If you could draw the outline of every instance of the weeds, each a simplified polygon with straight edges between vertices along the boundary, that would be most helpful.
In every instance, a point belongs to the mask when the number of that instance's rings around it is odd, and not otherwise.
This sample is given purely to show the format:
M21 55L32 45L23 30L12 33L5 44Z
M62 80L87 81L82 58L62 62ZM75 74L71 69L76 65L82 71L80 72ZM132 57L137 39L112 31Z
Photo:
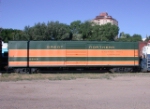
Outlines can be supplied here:
M62 73L64 74L59 73L53 74L55 73L51 74L40 74L42 73L34 74L23 74L13 73L9 74L7 73L3 73L5 74L1 74L0 77L0 81L13 81L28 80L46 80L44 79L53 80L71 80L80 78L93 79L107 79L109 80L115 77L122 76L144 76L142 75L146 76L150 76L150 74L141 73L131 74L132 73L121 74L113 73L115 74L107 73Z

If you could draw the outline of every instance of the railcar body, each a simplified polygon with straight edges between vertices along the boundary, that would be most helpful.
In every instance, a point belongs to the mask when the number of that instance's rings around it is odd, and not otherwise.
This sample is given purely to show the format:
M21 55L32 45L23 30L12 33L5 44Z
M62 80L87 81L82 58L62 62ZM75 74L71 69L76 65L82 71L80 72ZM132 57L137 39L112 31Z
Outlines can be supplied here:
M2 70L2 39L0 37L0 70Z
M123 65L130 66L135 66L139 65L138 60L138 43L124 43L124 44L117 42L119 43L113 42L106 42L78 41L64 41L66 42L60 41L55 41L49 42L51 41L43 42L31 41L30 44L31 44L29 50L29 58L30 58L29 62L29 66L42 66L40 65L46 66L50 66L48 67L55 66L125 66Z
M95 67L113 69L118 69L123 68L130 69L130 70L140 65L139 60L139 50L138 52L139 47L138 42L109 42L89 41L9 41L9 67L19 67L30 68L51 67Z
M1 67L2 65L2 70L7 70L8 66L8 43L6 43L2 42L2 53L1 51L2 55L2 59L0 60L2 60Z

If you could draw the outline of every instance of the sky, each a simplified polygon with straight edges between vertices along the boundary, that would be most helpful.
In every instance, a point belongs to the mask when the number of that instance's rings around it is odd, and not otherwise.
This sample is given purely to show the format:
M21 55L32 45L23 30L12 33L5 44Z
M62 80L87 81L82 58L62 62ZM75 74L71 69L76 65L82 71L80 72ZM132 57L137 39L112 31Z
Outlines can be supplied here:
M74 21L79 20L83 21L82 22L93 19L101 13L106 12L111 16L118 21L119 27L119 32L122 32L127 33L131 35L136 34L140 34L145 39L146 35L150 36L150 0L0 0L0 27L3 28L8 29L10 28L23 30L25 26L29 26L31 27L40 22L41 23L45 22L46 23L52 21L58 21L61 23L69 24Z

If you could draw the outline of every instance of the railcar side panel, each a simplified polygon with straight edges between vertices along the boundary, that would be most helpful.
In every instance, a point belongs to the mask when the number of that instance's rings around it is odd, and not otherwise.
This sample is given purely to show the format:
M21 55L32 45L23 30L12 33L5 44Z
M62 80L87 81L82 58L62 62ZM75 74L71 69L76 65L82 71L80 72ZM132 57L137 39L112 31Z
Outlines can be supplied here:
M9 41L8 46L9 53L8 54L9 59L8 60L8 66L11 67L28 67L28 41Z
M87 42L85 41L70 41L66 42L66 58L65 65L68 66L86 66L87 64L87 54L88 56L87 49Z
M139 65L138 52L138 43L134 42L100 42L96 43L94 42L90 42L88 45L88 63L89 67L91 65L96 66L94 65L99 66L137 66Z
M36 67L36 66L40 67L44 66L45 67L53 67L66 66L87 65L87 49L86 40L85 42L81 41L30 41L29 59L29 63L30 67Z
M111 66L139 66L139 52L138 48L139 48L138 42L109 42L89 41L9 41L8 47L9 49L9 67L62 67L75 66L73 67L80 66L85 67L96 66L103 67L103 66L107 67Z
M29 66L32 67L50 67L57 66L55 67L63 66L65 65L66 55L65 42L59 41L30 41L29 50Z
M68 66L137 66L140 64L139 63L138 42L108 42L88 41L30 41L29 57L29 66L32 67L51 67L56 66L54 67L65 66L63 67Z

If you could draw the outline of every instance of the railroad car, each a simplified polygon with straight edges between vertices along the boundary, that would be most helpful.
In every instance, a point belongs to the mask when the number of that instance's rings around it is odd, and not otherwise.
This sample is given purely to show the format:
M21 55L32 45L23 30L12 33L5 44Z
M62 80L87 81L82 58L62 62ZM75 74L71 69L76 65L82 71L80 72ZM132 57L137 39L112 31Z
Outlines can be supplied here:
M15 69L16 72L21 72L28 71L30 68L32 73L38 69L47 68L91 68L95 67L101 69L106 69L113 72L119 72L123 71L124 72L137 71L141 69L141 62L143 62L142 57L141 59L139 47L140 43L138 42L111 42L91 41L9 41L8 46L9 55L8 56L8 66L11 68Z
M2 39L0 37L0 70L2 70L2 63L1 65L2 61Z
M7 70L8 66L8 43L4 43L2 40L2 49L1 54L2 52L1 56L2 54L1 64L3 72L5 70Z

